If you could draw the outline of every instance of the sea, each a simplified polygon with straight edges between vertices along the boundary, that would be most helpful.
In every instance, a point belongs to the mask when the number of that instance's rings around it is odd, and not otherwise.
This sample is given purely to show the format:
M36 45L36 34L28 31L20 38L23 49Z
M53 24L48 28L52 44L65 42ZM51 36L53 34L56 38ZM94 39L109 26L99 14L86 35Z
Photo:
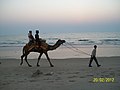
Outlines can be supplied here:
M96 45L94 44L103 46L105 45L108 46L112 45L114 46L118 45L119 47L120 43L120 32L82 32L80 33L41 33L40 36L41 38L46 40L47 43L53 45L58 39L62 39L66 41L66 42L75 46L81 46ZM27 42L28 44L28 39L27 34L25 35L0 35L0 47L21 47L25 45Z
M47 43L51 45L54 45L58 39L61 39L67 41L57 49L53 51L50 51L49 54L50 58L55 59L73 58L90 58L90 55L94 45L96 45L98 46L97 51L97 57L107 57L116 56L120 56L120 32L82 32L78 33L40 33L40 36L41 38L46 40L46 44ZM0 57L1 59L6 58L15 58L20 59L20 58L22 54L22 49L25 44L28 43L29 40L28 39L27 33L24 35L0 35ZM39 53L29 53L31 54L27 57L30 59L37 59L39 55ZM42 58L46 58L44 54L42 57ZM33 34L34 36L34 33Z

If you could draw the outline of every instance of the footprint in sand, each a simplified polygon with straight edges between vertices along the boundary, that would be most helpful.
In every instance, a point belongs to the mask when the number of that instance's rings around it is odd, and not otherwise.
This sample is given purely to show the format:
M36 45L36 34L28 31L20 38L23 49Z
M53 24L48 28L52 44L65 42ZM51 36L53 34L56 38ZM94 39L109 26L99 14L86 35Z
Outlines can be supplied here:
M73 74L79 74L81 72L76 72Z
M64 72L59 72L56 74L60 75L65 73Z
M120 76L120 73L116 74L119 76Z
M2 85L6 85L11 84L9 82L6 82L2 83Z
M39 70L38 70L32 74L32 77L38 77L38 76L43 74L44 73Z
M18 81L18 83L22 83L26 81Z
M112 70L112 68L107 68L110 70Z
M102 71L101 73L106 73L106 71Z
M87 82L91 83L95 83L91 80Z
M47 82L54 83L54 82L55 81L51 80Z
M115 76L115 73L113 72L108 73L112 76Z
M104 75L106 77L110 77L110 75L106 75L108 74Z
M86 78L86 76L80 76L80 78Z
M61 77L58 77L54 80L61 80Z
M51 76L55 73L52 72L50 72L43 75L47 76Z
M72 76L67 77L69 78L74 78L78 76L74 75Z
M75 80L69 80L69 82L75 82Z
M90 74L85 76L92 77L95 75L91 74Z
M69 72L66 74L79 74L81 72Z
M28 80L31 82L36 82L38 80Z

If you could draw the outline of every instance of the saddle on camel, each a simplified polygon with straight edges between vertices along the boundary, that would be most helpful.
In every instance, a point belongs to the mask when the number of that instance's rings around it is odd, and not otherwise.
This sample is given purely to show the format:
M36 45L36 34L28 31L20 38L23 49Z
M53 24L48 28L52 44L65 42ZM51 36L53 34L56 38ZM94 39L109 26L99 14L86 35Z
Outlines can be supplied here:
M48 44L46 43L46 40L43 39L40 39L40 42L38 43L35 40L33 43L30 44L29 43L25 45L30 49L28 51L29 51L33 49L36 51L38 48L42 48L43 49L46 50L48 46ZM40 43L40 44L39 43Z
M47 49L48 45L47 47L46 40L39 38L39 31L37 30L36 29L35 40L32 34L32 31L29 31L28 36L29 40L28 44L25 45L30 49L28 50L32 50L34 47L34 50L37 50L37 48Z

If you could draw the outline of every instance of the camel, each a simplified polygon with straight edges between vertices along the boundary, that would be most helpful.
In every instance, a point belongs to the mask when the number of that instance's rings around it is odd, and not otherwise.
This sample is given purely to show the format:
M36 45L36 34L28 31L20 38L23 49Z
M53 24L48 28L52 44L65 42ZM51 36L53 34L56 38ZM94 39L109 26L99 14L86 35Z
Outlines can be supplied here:
M33 66L29 64L27 60L28 53L29 55L30 53L31 52L36 52L40 53L39 58L38 56L37 66L39 67L40 66L39 63L40 60L42 55L45 54L47 58L47 60L48 60L51 67L54 67L54 65L52 64L48 55L48 51L54 50L60 46L61 44L65 43L65 40L63 40L59 39L54 45L50 45L44 42L41 43L41 46L40 46L36 48L35 44L32 44L30 47L27 43L23 48L23 55L21 57L21 61L20 65L24 64L23 63L23 59L25 56L25 60L29 67L31 67Z

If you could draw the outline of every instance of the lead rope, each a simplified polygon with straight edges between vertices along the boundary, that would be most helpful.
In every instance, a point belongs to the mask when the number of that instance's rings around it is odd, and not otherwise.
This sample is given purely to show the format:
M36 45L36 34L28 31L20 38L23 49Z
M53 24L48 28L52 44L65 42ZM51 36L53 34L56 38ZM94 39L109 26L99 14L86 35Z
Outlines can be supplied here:
M66 45L63 45L75 52L81 53L91 56L91 55L75 47L71 44L67 42L65 43L69 45L73 48L71 48Z

